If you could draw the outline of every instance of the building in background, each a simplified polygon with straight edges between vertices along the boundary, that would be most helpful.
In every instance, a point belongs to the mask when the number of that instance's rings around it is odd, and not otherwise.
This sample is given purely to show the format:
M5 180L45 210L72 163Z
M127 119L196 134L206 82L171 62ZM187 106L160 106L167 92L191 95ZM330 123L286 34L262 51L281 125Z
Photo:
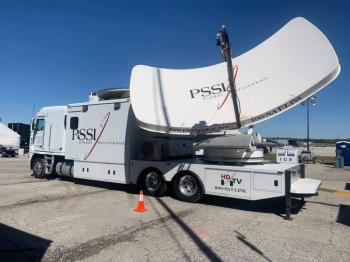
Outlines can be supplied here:
M1 146L18 148L20 145L20 136L15 132L10 129L4 124L1 121L0 123L0 144Z

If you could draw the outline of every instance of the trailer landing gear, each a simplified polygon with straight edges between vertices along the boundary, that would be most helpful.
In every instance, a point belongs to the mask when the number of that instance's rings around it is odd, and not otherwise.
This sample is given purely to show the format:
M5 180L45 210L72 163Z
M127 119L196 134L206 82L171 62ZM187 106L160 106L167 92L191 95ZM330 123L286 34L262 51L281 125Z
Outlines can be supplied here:
M285 200L286 210L286 214L284 218L286 220L292 221L291 220L291 207L292 209L291 202L291 196L290 192L291 186L291 171L287 170L285 173Z
M285 171L285 201L286 213L284 219L287 220L291 221L292 220L291 216L292 206L291 199L292 195L290 191L291 191L291 172L292 171L289 170ZM302 164L300 166L300 176L301 178L305 178L305 166L306 165ZM294 197L300 197L301 201L301 205L304 206L305 202L305 198L304 200L305 195L297 195L293 194Z

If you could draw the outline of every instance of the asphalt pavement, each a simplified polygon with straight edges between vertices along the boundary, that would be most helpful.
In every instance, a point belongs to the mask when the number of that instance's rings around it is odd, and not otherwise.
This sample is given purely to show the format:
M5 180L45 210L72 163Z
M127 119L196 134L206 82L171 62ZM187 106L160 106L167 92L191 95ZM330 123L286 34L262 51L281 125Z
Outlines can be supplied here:
M194 204L181 202L175 199L170 191L167 196L159 198L145 196L145 205L149 212L141 213L134 212L138 198L138 192L136 188L124 185L64 178L36 179L31 176L26 157L17 158L0 158L0 261L171 261L350 261L350 171L317 164L306 166L307 177L317 178L323 180L322 189L317 197L307 198L304 205L297 199L293 200L292 221L284 220L284 198L259 201L248 201L219 197L207 196L199 203Z

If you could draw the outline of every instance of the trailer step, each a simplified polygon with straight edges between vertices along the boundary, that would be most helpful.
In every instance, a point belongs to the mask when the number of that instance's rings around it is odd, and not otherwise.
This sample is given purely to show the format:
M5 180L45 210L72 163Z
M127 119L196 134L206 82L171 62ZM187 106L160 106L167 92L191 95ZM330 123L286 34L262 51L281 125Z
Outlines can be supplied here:
M311 195L316 194L319 189L322 182L319 180L307 178L302 178L300 179L299 179L291 185L291 189L290 192L294 194L300 194Z

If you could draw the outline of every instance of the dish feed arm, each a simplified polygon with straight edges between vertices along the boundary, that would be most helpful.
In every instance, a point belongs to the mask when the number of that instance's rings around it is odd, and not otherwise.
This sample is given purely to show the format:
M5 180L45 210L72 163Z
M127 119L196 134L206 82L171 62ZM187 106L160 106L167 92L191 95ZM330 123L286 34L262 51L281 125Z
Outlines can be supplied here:
M231 96L233 103L234 107L234 111L236 120L237 128L241 128L240 116L240 112L238 104L238 98L236 89L235 84L234 70L232 64L231 52L230 47L230 43L227 29L224 24L222 26L218 33L217 32L216 41L216 45L221 48L222 53L225 63L226 61L228 75L229 85Z

